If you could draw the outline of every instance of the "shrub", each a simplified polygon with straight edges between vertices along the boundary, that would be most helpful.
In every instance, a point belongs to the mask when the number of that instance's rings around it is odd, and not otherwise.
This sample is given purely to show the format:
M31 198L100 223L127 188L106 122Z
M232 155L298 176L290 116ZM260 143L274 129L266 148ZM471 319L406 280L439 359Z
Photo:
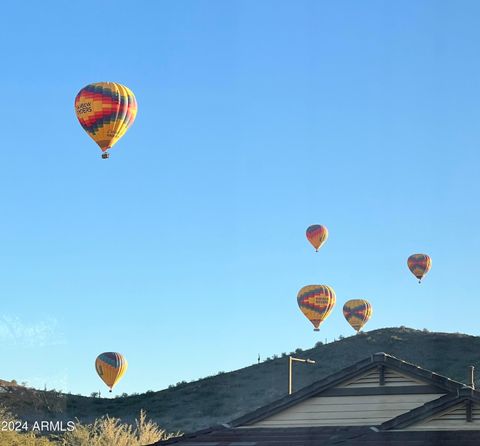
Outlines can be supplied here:
M48 439L40 437L34 433L30 432L26 433L7 430L0 432L0 445L5 446L55 446ZM13 422L17 421L13 415L7 411L4 407L0 406L0 420L7 422Z
M58 438L60 445L65 446L140 446L171 438L180 434L171 434L160 428L150 420L147 422L146 413L142 410L139 417L135 422L135 426L123 423L119 419L106 416L98 419L92 424L84 425L78 422L74 431L65 433L63 437Z

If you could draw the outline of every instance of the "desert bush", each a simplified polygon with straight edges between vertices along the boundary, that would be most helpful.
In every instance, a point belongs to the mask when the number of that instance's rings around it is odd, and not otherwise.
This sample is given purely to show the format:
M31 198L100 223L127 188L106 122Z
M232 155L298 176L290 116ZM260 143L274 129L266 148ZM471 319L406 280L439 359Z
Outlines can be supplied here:
M54 446L48 439L37 436L35 433L29 432L20 432L12 431L6 430L8 431L0 431L0 446ZM0 406L0 420L8 422L15 422L17 421L13 415L7 411L4 407Z
M58 437L59 445L66 446L140 446L171 438L180 435L166 432L150 420L147 421L146 413L142 410L139 417L135 422L135 426L128 424L122 423L119 419L107 416L98 419L92 424L85 424L77 423L74 431L65 433L62 437Z

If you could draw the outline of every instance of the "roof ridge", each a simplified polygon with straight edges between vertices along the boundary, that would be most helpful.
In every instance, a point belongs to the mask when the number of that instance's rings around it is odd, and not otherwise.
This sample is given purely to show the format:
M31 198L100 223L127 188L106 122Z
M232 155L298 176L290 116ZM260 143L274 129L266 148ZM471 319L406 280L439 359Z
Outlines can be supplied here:
M254 423L297 404L311 397L319 394L376 366L381 364L422 380L433 386L441 389L448 393L458 392L462 388L466 386L465 384L454 380L409 362L400 359L390 354L383 352L377 352L347 367L329 375L295 392L291 395L287 395L238 418L231 421L229 424L234 427L241 425L250 424Z

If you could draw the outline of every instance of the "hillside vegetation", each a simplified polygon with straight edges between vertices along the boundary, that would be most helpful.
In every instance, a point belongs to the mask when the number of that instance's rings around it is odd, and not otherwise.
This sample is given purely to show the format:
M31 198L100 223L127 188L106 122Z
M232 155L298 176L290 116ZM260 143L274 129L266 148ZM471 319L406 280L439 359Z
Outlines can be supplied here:
M20 428L0 429L0 446L141 446L170 438L176 434L168 434L154 423L146 418L146 414L142 411L134 426L130 424L123 423L118 419L105 416L90 424L82 424L77 422L72 430L62 433L53 433L49 435L43 435L34 431L25 431ZM0 422L16 425L18 420L2 406L0 406Z
M186 432L228 421L285 395L287 391L287 374L288 360L285 356L235 371L214 376L160 391L114 399L92 398L14 387L0 394L0 403L23 419L30 420L46 419L59 420L71 420L77 418L83 422L90 422L107 414L131 423L141 410L145 410L155 423L170 432L175 431ZM376 352L384 352L465 383L468 365L480 366L480 337L461 334L433 333L401 327L376 330L361 334L295 353L297 357L310 358L316 361L315 366L295 365L294 378L294 389L298 389L352 364Z

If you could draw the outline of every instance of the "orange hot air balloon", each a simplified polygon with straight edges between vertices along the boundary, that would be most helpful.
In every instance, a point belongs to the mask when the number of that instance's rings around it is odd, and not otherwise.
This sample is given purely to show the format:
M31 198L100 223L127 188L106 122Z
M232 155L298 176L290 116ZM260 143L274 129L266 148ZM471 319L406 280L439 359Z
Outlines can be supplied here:
M372 308L370 304L367 300L361 299L353 299L348 301L344 304L343 311L344 316L348 323L358 332L361 330L364 325L368 322L371 317L372 313Z
M128 364L123 355L113 352L105 352L98 356L95 363L95 367L97 372L100 377L110 389L110 393L113 388L123 376L127 370Z
M320 248L326 241L328 237L328 231L326 227L321 225L312 225L307 228L306 232L306 236L309 241L313 246L317 252Z
M407 263L408 267L412 273L419 281L420 284L422 279L430 270L431 268L431 258L426 254L413 254L408 258Z
M297 302L301 310L314 326L314 331L319 331L319 326L328 316L331 312L335 304L336 300L335 292L331 287L324 285L309 285L301 288L297 296Z
M101 82L88 85L81 90L77 95L75 101L75 107L77 118L84 129L89 135L99 146L102 151L102 158L106 159L110 156L107 151L122 137L133 123L137 113L137 103L133 92L125 86L117 83L109 82Z

